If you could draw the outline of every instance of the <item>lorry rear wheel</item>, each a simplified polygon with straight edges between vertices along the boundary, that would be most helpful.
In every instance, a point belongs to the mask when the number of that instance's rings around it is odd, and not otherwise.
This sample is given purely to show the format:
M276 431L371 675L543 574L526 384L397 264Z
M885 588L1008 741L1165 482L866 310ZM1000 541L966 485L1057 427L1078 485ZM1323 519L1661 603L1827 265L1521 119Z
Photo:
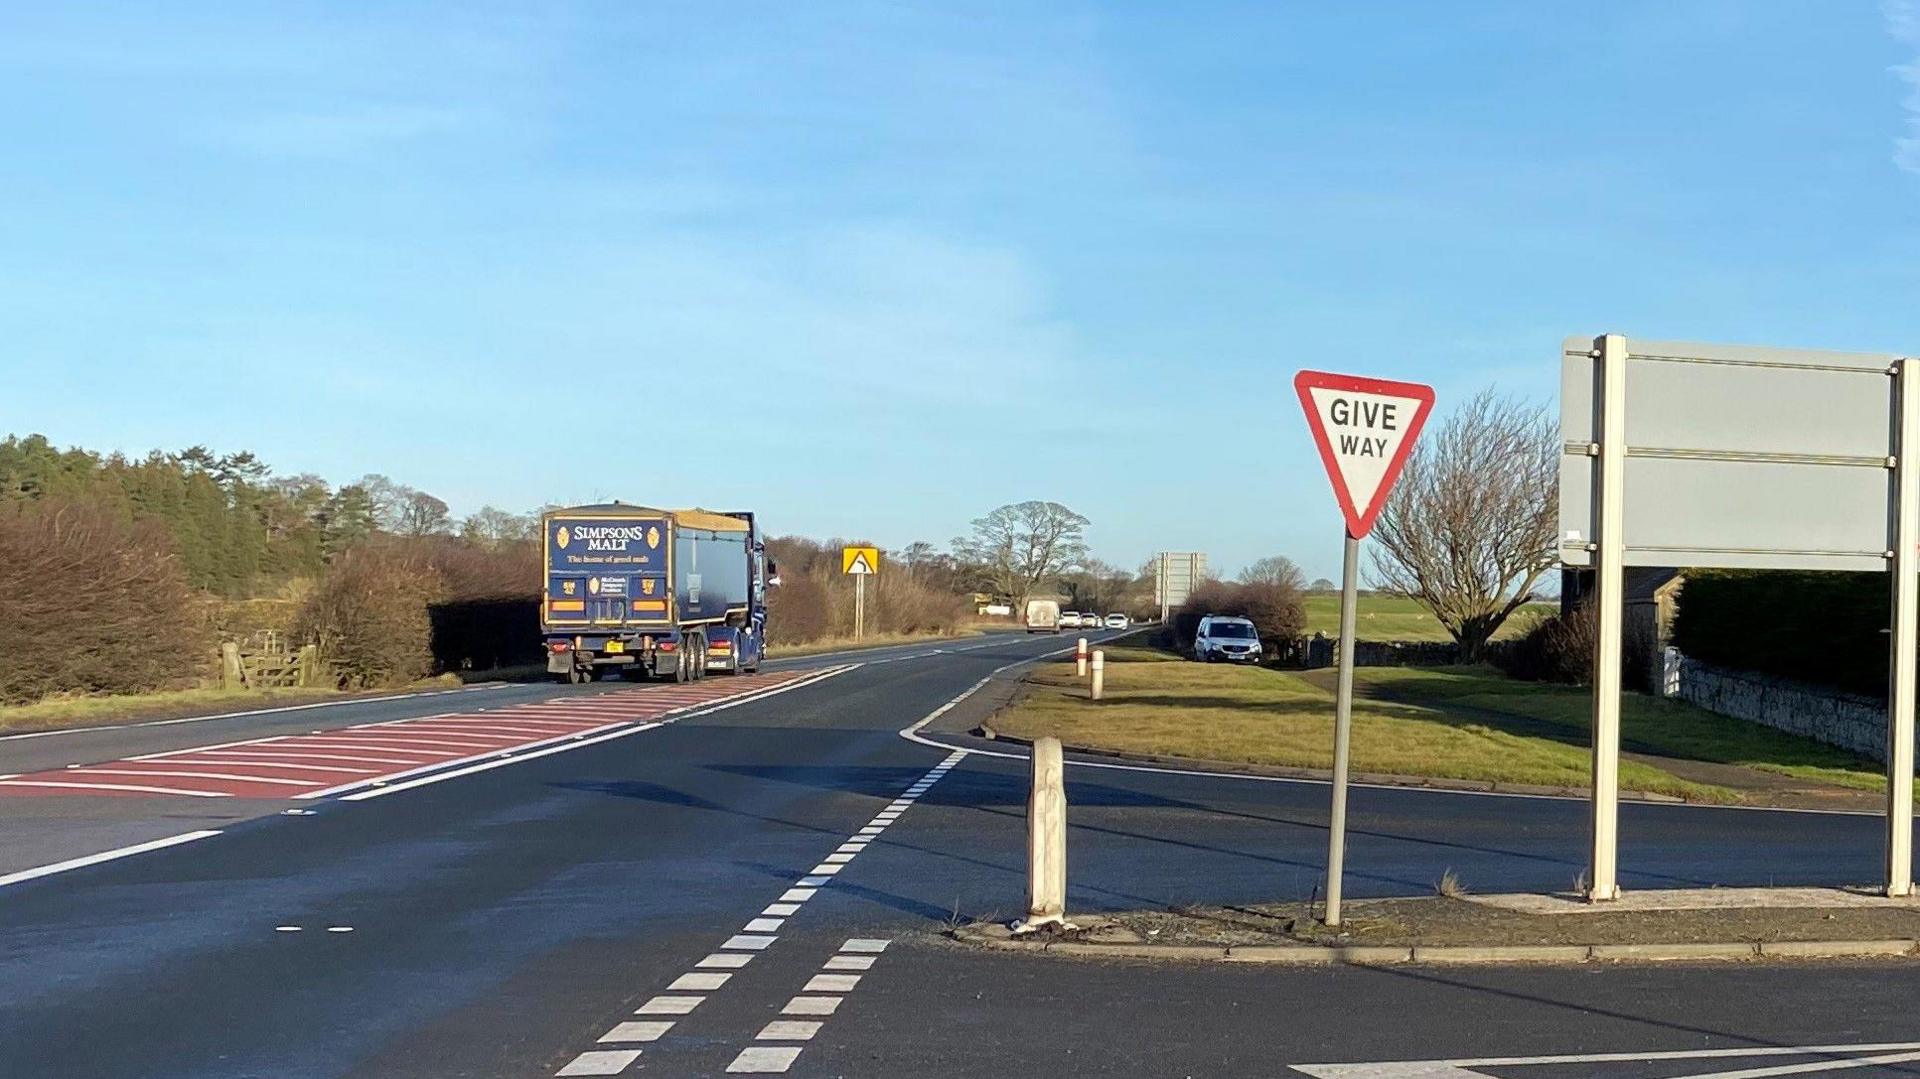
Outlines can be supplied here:
M692 679L696 681L704 680L707 672L707 649L704 635L696 635L693 639L693 652L691 658L693 669Z
M676 683L685 683L691 681L691 660L686 647L687 641L684 637L680 647L676 649L676 665L671 680Z

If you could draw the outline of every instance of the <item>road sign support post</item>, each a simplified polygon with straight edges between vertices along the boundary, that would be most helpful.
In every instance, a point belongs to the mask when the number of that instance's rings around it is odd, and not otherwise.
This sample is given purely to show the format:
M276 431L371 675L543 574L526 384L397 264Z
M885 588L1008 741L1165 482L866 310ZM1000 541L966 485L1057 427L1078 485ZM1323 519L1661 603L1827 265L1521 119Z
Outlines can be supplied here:
M1913 893L1913 803L1915 738L1916 670L1920 657L1920 525L1920 360L1909 358L1898 361L1893 370L1897 422L1892 489L1895 501L1890 559L1892 611L1887 761L1888 788L1886 870L1885 894L1899 898Z
M1338 668L1324 922L1330 927L1340 927L1351 741L1353 669L1355 665L1359 543L1373 528L1435 402L1431 386L1313 371L1297 372L1294 385L1345 522Z
M857 574L855 580L854 640L858 641L864 637L864 598L866 574Z
M1341 909L1348 779L1350 763L1351 715L1356 628L1358 539L1347 533L1345 537L1339 633L1339 662L1337 679L1331 809L1330 818L1325 924L1333 928L1341 925Z
M1618 899L1617 867L1621 681L1623 656L1625 444L1626 342L1622 335L1605 335L1599 343L1600 374L1597 489L1595 493L1593 615L1596 620L1592 717L1592 820L1588 899L1598 903Z

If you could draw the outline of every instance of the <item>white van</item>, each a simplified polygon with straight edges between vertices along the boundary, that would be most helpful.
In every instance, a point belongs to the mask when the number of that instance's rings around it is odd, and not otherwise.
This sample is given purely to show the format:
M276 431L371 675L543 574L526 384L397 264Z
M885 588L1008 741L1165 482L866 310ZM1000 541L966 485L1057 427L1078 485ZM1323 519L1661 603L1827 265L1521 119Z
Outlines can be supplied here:
M1251 621L1242 617L1209 615L1202 618L1199 624L1193 648L1194 659L1204 662L1227 662L1258 663L1262 656L1262 648L1257 631Z
M1033 599L1027 602L1024 617L1025 628L1028 633L1056 633L1060 632L1061 613L1057 601Z

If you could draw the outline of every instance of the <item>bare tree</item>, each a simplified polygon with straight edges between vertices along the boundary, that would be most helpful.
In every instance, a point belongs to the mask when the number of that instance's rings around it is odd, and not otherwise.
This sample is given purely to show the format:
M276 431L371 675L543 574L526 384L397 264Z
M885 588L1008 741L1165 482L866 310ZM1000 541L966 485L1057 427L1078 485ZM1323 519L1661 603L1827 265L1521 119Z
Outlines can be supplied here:
M449 508L445 502L422 491L406 489L405 496L398 509L393 531L401 535L417 537L447 533L451 524Z
M1237 579L1244 584L1264 584L1283 586L1297 593L1306 590L1306 580L1304 574L1292 560L1284 556L1269 556L1257 560L1241 571Z
M1475 663L1505 620L1529 600L1534 587L1554 563L1557 522L1557 429L1543 406L1502 396L1489 389L1471 398L1439 428L1416 445L1371 535L1378 542L1372 553L1373 576L1381 586L1421 601L1460 645L1462 661Z
M464 539L483 546L496 548L504 544L538 540L540 530L539 517L531 514L514 514L489 505L468 516L461 522L460 531Z
M1087 557L1084 533L1088 520L1059 503L1035 500L1005 505L972 522L973 535L955 540L955 553L963 562L972 563L993 593L1006 597L1018 612L1041 583L1077 566Z

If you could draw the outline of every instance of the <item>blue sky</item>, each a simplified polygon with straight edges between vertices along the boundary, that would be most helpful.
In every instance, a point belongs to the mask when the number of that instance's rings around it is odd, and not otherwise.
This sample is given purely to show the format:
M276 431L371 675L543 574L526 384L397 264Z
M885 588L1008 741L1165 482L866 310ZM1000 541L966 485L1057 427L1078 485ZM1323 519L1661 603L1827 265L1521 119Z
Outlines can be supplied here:
M597 499L757 508L777 531L943 543L998 502L1054 498L1090 517L1095 554L1131 566L1158 549L1205 549L1220 568L1284 552L1318 575L1337 570L1340 522L1288 383L1302 366L1432 382L1445 406L1486 385L1551 402L1558 341L1576 331L1909 352L1920 343L1920 16L1911 4L1738 2L1566 4L705 3L264 5L10 5L0 25L0 429L129 452L202 443L343 481L378 470L468 509Z

